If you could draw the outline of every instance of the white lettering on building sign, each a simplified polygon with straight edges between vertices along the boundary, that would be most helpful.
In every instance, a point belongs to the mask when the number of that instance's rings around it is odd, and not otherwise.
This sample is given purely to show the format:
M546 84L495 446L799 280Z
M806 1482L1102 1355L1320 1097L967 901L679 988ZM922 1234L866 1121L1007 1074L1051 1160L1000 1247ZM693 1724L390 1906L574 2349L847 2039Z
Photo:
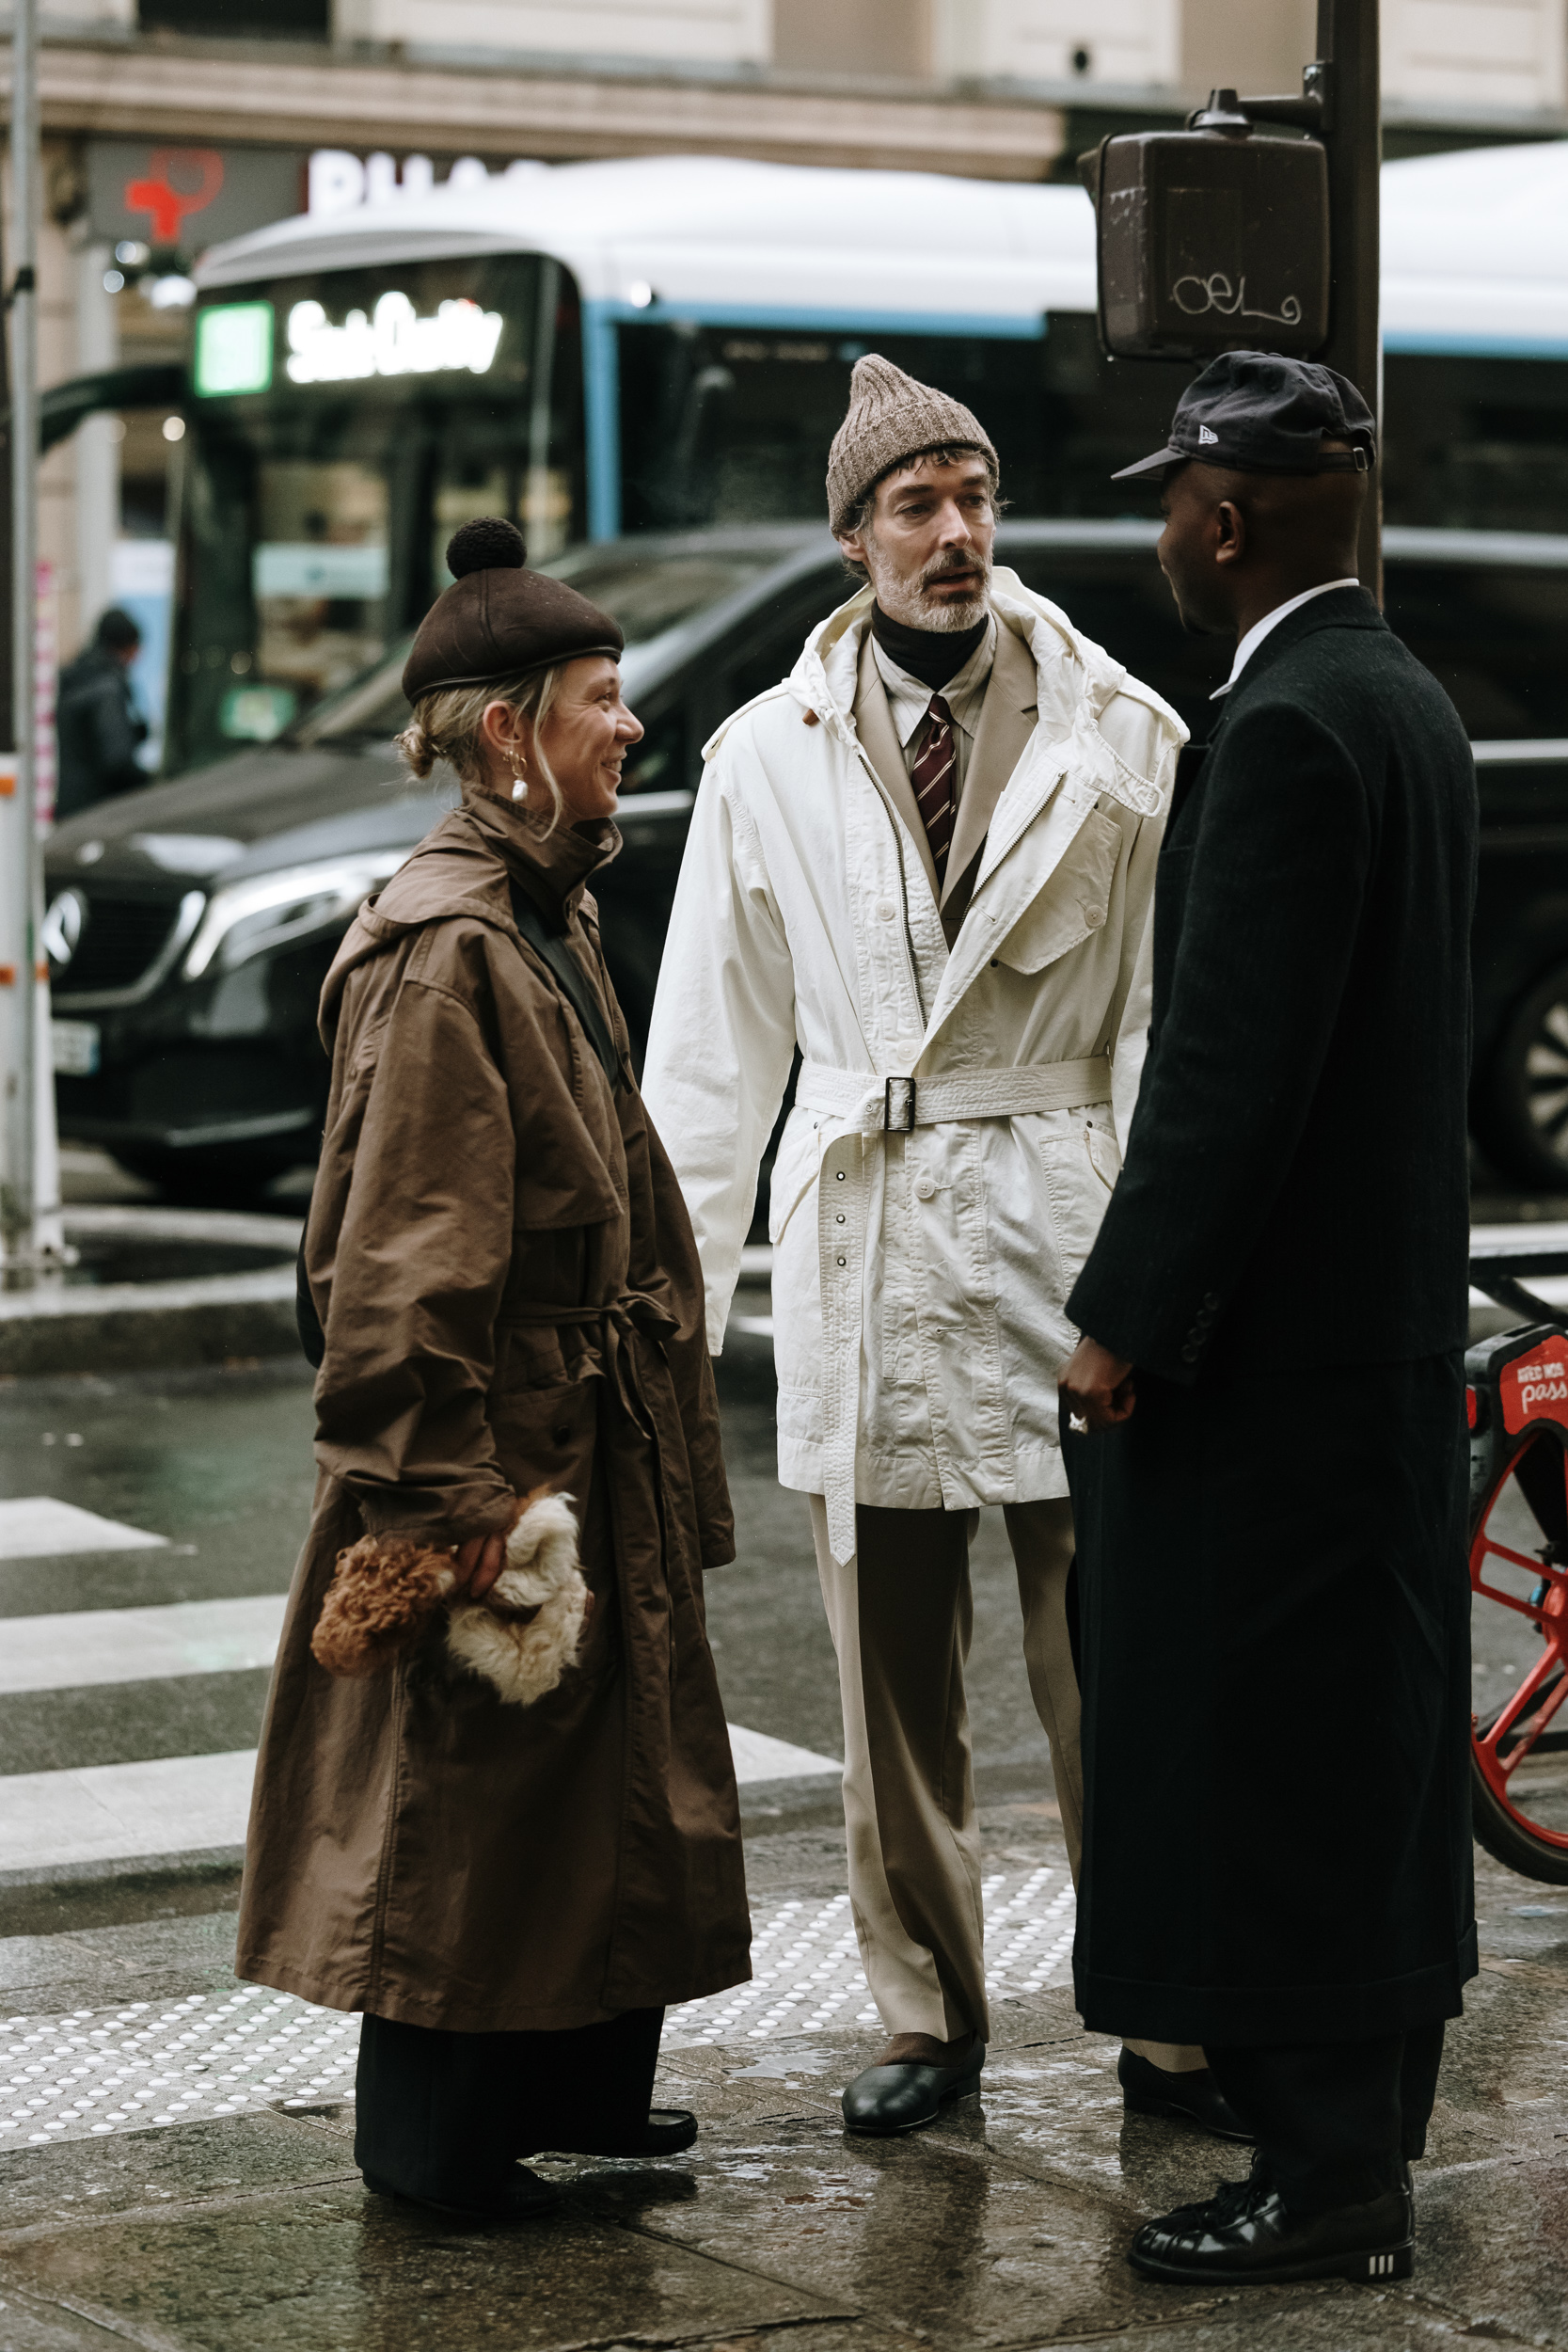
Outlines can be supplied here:
M324 149L310 152L308 168L308 211L312 217L326 219L367 205L383 206L403 198L422 199L436 187L433 159L421 153L406 154L400 163L390 154L381 151L363 158L349 151ZM481 157L462 156L453 162L442 185L455 193L472 195L496 187L515 188L548 169L542 162L522 158L493 173Z
M466 370L478 374L489 371L503 329L502 313L483 310L467 297L443 300L434 316L420 317L407 294L389 291L379 297L371 315L355 308L341 326L330 322L323 306L314 299L294 304L288 312L288 376L295 383L337 382L377 375L391 376Z

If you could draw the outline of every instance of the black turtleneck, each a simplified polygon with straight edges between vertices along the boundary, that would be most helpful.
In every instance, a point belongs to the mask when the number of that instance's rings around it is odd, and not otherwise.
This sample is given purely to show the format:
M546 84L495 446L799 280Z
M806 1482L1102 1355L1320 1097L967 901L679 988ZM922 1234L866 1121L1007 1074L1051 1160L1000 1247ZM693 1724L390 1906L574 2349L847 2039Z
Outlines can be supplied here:
M988 614L972 628L961 631L927 631L915 629L895 621L875 603L872 612L872 628L875 638L892 660L935 692L940 691L957 675L983 641L989 625Z

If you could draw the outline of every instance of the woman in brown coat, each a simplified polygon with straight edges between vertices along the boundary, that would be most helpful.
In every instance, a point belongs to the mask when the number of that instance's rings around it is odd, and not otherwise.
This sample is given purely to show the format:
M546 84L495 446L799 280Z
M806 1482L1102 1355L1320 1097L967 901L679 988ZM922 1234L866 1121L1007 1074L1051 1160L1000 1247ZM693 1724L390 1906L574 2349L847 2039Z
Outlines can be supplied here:
M316 1391L320 1488L290 1602L258 1765L239 1941L240 1975L342 2010L363 2010L356 2154L371 2186L469 2213L542 2211L555 2194L515 2159L538 2150L668 2153L695 2136L690 2117L649 2114L663 2009L747 1979L749 1940L733 1764L705 1627L701 1572L735 1556L695 1249L680 1194L641 1102L585 884L620 846L610 817L625 754L642 730L619 697L620 628L570 589L529 572L511 525L467 525L447 551L456 580L426 617L404 676L416 717L403 742L418 773L444 757L463 780L463 805L441 821L347 933L324 990L321 1023L334 1074L304 1264L325 1347ZM468 1603L494 1586L520 1498L543 1486L571 1496L590 1602L574 1663L531 1705L506 1698L448 1647L445 1609L378 1673L335 1679L310 1650L339 1554L388 1566L434 1548Z

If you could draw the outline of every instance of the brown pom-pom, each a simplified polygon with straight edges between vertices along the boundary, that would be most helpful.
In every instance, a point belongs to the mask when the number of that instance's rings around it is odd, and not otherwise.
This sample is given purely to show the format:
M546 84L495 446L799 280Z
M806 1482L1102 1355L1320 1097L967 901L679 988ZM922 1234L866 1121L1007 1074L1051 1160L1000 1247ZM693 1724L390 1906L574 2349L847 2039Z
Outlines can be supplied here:
M462 526L450 540L446 550L446 564L454 580L484 569L520 569L526 566L526 544L516 526L505 517L480 517Z
M399 1654L415 1644L454 1583L452 1553L404 1538L366 1536L341 1551L311 1642L312 1656L328 1673L340 1677L363 1677L388 1667Z

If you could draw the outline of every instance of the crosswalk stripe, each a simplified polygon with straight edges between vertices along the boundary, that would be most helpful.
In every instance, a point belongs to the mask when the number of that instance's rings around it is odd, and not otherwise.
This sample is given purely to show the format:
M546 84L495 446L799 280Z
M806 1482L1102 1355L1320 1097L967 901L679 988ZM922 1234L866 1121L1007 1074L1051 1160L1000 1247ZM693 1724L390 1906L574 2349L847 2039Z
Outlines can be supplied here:
M729 1730L737 1784L742 1785L841 1772L841 1761L811 1752L772 1737L731 1724Z
M169 1854L241 1845L245 1836L256 1752L243 1751L0 1777L0 1871ZM730 1726L737 1780L742 1785L838 1772L836 1761L741 1727Z
M0 1694L121 1683L255 1669L272 1664L286 1606L286 1594L42 1615L7 1620L0 1637Z
M73 1504L45 1495L0 1501L0 1560L134 1549L165 1548L167 1538L103 1517Z
M231 1847L243 1842L256 1753L247 1751L14 1775L0 1779L0 1870L64 1866Z

